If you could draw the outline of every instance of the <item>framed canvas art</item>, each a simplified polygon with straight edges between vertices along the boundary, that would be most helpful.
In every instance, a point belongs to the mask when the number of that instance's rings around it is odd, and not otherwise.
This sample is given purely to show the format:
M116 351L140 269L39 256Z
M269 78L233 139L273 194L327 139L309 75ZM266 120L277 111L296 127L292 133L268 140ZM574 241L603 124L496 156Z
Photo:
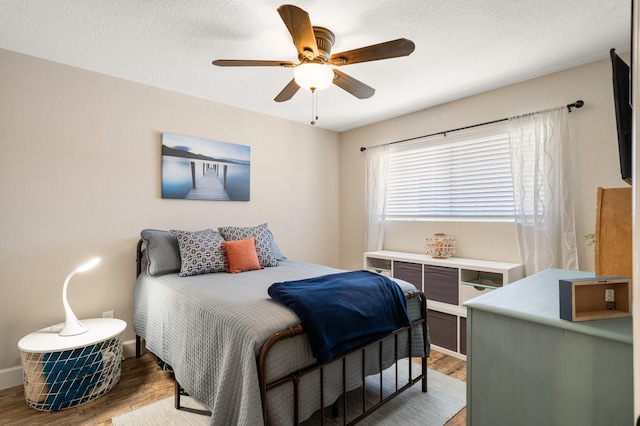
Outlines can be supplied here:
M248 146L167 133L162 133L162 198L225 201L250 201L250 147Z

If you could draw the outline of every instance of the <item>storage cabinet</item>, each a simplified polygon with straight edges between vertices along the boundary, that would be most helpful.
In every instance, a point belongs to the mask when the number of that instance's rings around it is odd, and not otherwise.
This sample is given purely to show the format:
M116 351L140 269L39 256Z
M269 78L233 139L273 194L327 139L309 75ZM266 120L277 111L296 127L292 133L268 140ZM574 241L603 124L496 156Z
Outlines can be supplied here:
M558 293L559 281L581 278L593 278L594 273L572 270L548 269L514 283L507 291L490 292L467 303L469 322L467 372L467 426L554 425L634 425L633 355L632 320L630 316L590 321L574 322L561 319Z
M364 253L364 267L369 270L409 282L425 293L427 300L428 313L427 318L433 347L446 353L466 360L466 307L462 304L479 295L485 294L497 288L522 278L523 269L521 264L458 258L435 259L428 255L389 251L378 251Z

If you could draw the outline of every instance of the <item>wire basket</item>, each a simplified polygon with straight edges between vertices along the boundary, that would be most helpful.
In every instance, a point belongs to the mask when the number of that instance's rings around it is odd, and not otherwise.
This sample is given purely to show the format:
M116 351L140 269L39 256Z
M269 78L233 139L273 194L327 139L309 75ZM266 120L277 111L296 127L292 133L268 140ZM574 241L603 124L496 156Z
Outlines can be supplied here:
M93 400L103 395L113 388L119 380L121 372L122 350L122 333L118 336L89 346L64 351L43 353L21 352L24 380L25 398L28 405L35 409L43 411L57 411L76 406Z
M436 233L431 236L426 238L425 245L425 250L427 254L437 259L445 259L454 255L456 251L456 238L450 235L442 233Z

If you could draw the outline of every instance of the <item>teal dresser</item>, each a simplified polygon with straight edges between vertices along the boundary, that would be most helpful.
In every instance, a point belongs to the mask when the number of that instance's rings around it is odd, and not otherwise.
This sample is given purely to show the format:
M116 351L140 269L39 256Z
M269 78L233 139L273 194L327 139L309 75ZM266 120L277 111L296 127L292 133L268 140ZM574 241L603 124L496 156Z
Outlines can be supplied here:
M467 311L467 426L512 426L633 425L632 317L576 322L562 320L559 316L559 279L594 277L593 273L568 270L550 269L515 282L502 288L469 300L465 304Z

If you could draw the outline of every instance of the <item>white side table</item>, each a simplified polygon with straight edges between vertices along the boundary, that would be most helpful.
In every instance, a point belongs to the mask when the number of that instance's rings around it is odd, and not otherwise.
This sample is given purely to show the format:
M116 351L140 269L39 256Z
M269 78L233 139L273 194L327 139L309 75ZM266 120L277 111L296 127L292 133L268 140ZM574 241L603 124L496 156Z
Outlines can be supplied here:
M120 378L122 355L122 336L127 323L119 319L107 318L80 320L90 330L80 335L62 337L58 335L64 324L47 327L23 337L18 344L21 353L24 376L25 397L27 404L36 409L44 411L57 411L88 402L105 394L115 386Z

